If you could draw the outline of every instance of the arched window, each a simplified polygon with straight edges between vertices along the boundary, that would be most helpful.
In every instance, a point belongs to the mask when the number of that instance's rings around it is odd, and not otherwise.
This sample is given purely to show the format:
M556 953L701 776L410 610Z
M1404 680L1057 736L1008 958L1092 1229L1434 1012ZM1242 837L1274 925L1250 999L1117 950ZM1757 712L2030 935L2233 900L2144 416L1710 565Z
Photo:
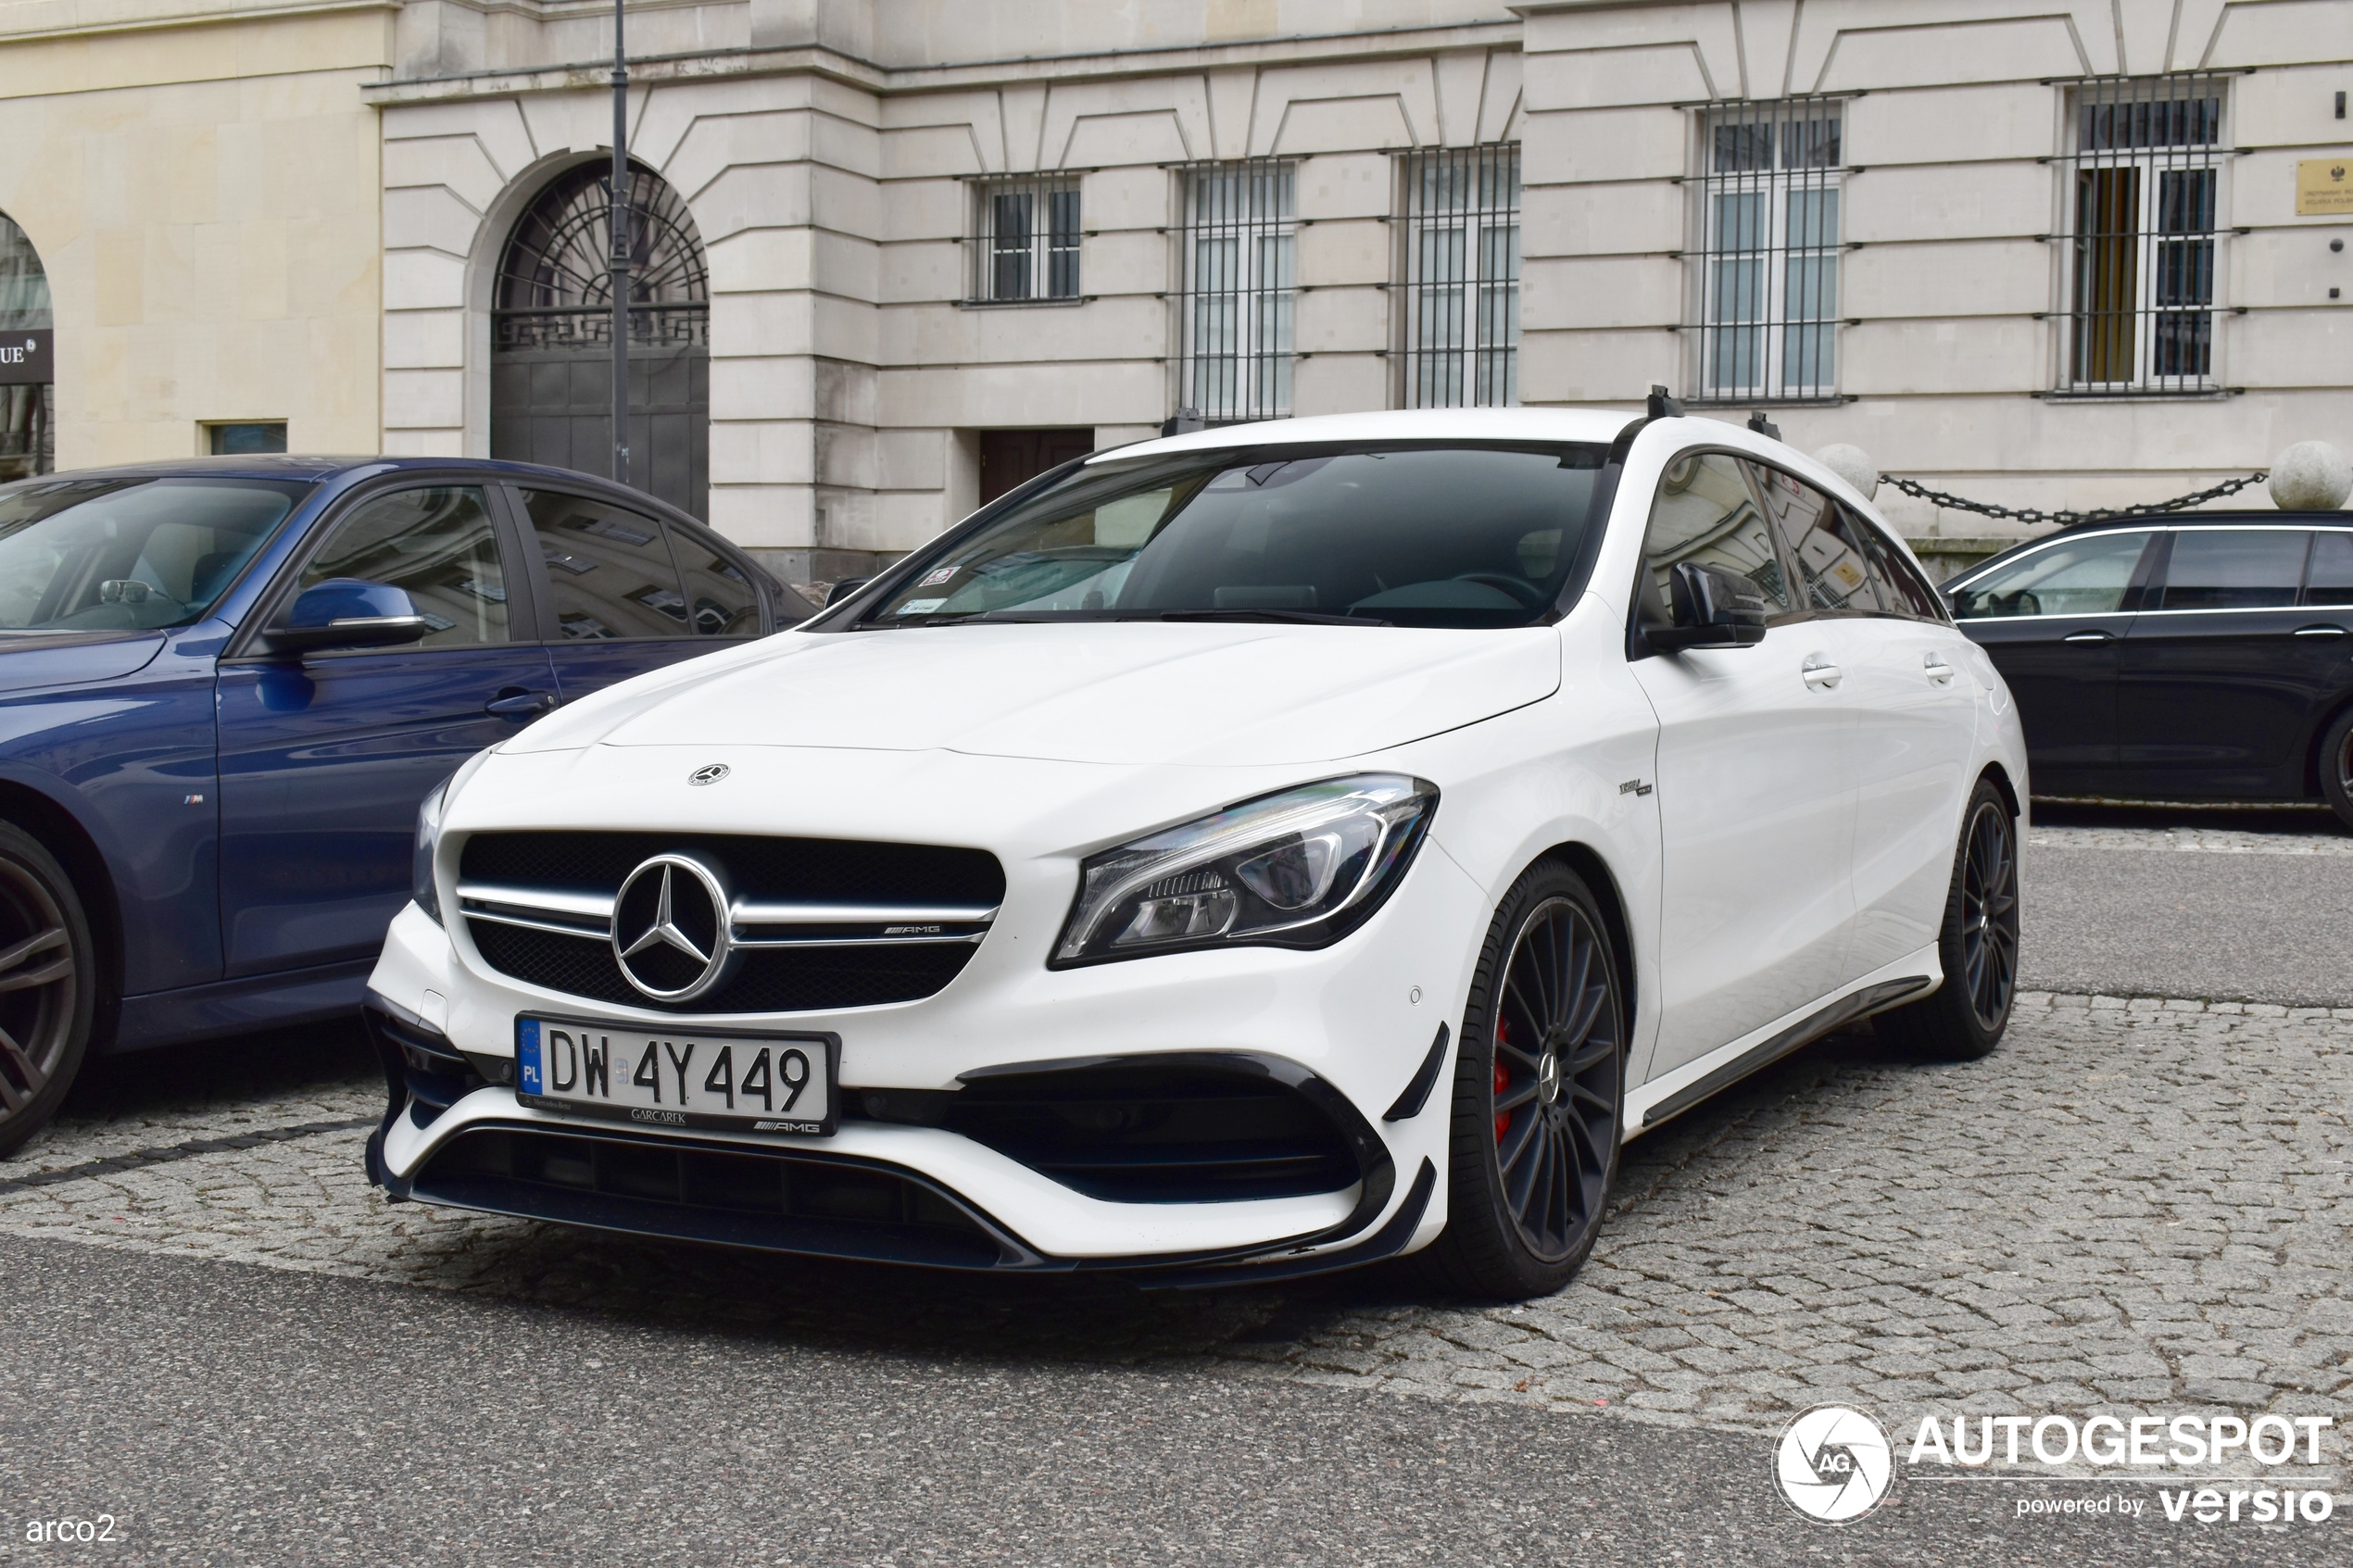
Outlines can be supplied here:
M607 474L610 467L610 201L609 164L591 162L555 177L517 220L501 256L493 307L491 447L493 456ZM703 250L683 199L652 171L633 168L629 182L631 483L698 517L705 516L708 488L708 282Z
M0 482L51 472L55 465L52 307L45 272L31 240L15 221L0 213Z

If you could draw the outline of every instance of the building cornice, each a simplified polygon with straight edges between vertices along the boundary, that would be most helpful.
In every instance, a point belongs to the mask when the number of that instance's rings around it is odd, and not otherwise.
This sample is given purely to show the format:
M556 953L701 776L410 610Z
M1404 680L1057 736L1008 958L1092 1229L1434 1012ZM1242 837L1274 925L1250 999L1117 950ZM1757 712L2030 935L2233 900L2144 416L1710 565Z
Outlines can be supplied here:
M1521 28L1517 20L1291 37L1212 44L1190 44L895 68L822 46L722 48L630 58L632 84L799 74L821 76L887 96L1049 80L1060 83L1246 67L1285 66L1380 59L1476 49L1518 49ZM609 58L533 68L492 69L384 82L362 88L368 101L385 107L579 90L610 82Z
M157 9L146 14L127 14L107 19L85 20L52 27L12 28L6 20L0 20L0 49L11 44L120 34L237 25L303 18L370 12L398 13L405 0L296 0L288 4L200 9Z

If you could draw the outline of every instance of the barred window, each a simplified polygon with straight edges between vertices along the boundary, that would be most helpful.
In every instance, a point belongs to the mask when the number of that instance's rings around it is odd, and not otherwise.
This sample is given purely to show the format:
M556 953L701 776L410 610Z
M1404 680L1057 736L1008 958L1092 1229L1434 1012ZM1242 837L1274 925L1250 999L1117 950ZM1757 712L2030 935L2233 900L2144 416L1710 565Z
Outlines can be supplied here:
M1296 282L1295 164L1273 159L1250 159L1189 168L1182 174L1183 220L1180 235L1178 404L1211 420L1249 420L1286 416L1290 409Z
M1692 225L1699 242L1692 273L1698 360L1694 381L1707 399L1755 401L1824 397L1835 395L1843 161L1843 105L1835 100L1800 97L1748 104L1709 112L1702 120L1701 160Z
M1050 175L975 182L972 300L975 302L1014 302L1076 298L1079 295L1080 190L1076 176Z
M1401 159L1403 186L1402 403L1405 407L1508 406L1517 404L1521 182L1517 144L1496 144L1467 149L1412 153Z
M2069 266L2064 388L2113 393L2197 391L2213 386L2219 182L2221 178L2222 85L2216 78L2175 77L2087 82L2071 94L2068 152L2063 159Z

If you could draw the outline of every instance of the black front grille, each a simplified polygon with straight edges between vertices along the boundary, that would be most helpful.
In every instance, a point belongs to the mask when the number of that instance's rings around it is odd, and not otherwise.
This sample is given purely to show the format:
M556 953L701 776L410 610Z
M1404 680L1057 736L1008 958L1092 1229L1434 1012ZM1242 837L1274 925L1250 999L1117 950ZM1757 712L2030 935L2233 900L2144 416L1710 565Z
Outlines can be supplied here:
M467 922L477 950L492 968L529 984L588 999L661 1010L701 1014L771 1013L830 1010L916 1000L934 995L954 978L977 949L968 943L798 949L755 948L742 951L733 976L716 989L684 1003L661 1003L645 997L623 978L607 939L568 936L475 918Z
M1298 1090L1273 1080L1183 1066L1105 1066L981 1078L935 1101L938 1123L1091 1197L1123 1202L1202 1202L1299 1196L1339 1191L1359 1180L1359 1163L1339 1126Z
M689 834L552 832L476 834L463 847L460 874L465 881L614 893L635 867L658 853L689 854L720 869L736 895L776 901L947 904L995 907L1004 896L1004 874L994 855L977 849L884 843Z
M1004 874L994 855L970 848L831 840L657 833L525 832L478 834L463 846L459 876L467 882L614 895L635 868L659 853L689 854L719 870L736 895L762 901L996 907L1004 896ZM655 1003L628 983L604 937L572 936L476 918L467 922L477 950L492 968L532 985L593 1000L679 1012L732 1014L806 1011L912 1001L937 994L971 960L975 944L951 942L865 947L745 949L725 984L685 1004ZM690 964L675 974L650 976L683 985L694 979ZM665 954L646 960L657 968Z
M409 1194L428 1201L639 1234L822 1255L963 1268L1034 1264L1037 1257L984 1224L960 1204L912 1173L868 1163L623 1135L490 1126L463 1130L428 1158L409 1184Z

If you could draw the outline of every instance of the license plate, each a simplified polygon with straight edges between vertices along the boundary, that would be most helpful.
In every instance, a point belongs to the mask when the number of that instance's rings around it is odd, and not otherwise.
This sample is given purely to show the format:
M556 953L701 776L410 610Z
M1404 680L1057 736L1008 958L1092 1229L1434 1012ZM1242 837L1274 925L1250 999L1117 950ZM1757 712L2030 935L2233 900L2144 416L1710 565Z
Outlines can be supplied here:
M702 1030L662 1033L627 1025L522 1016L517 1021L517 1098L523 1106L655 1125L829 1135L836 1131L839 1041L834 1035L755 1035Z

